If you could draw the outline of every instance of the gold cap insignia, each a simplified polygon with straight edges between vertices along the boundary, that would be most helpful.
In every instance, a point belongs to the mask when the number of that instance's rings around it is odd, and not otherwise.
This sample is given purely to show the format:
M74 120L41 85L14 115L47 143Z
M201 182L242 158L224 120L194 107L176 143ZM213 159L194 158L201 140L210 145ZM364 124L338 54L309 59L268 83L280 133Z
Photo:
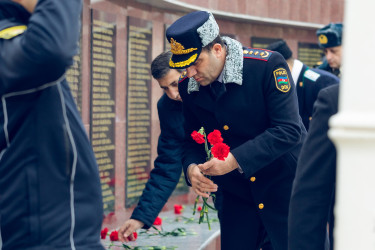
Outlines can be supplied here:
M325 35L321 34L319 37L319 40L320 44L327 44L328 43L328 39Z
M171 51L174 55L178 55L187 54L195 50L197 50L197 48L193 48L185 49L183 45L172 38L171 38L170 42L171 46Z

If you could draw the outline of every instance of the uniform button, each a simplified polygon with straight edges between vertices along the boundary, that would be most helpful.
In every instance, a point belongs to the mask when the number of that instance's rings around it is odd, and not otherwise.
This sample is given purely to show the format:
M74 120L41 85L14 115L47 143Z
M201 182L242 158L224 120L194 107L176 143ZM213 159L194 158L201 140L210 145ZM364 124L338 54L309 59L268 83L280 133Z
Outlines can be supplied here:
M302 87L303 87L303 82L299 82L299 86Z
M224 130L228 130L229 128L229 126L228 125L224 125L223 128Z
M259 209L263 209L264 208L264 204L262 203L261 203L258 205Z
M255 182L256 178L255 177L251 177L250 180L251 182Z
M310 122L312 119L312 117L309 117Z

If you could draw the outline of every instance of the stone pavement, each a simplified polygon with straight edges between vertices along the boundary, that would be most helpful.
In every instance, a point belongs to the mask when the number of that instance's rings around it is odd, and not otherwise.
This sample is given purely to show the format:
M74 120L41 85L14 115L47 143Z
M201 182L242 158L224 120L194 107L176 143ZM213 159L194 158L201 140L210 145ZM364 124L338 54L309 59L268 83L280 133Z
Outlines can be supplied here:
M181 250L213 250L220 249L220 228L216 211L210 211L209 216L211 223L211 230L209 230L206 221L198 225L199 211L193 217L192 212L193 205L186 205L182 214L178 215L174 214L174 211L163 212L158 215L163 219L162 228L162 233L170 232L178 228L183 228L187 231L185 236L173 236L169 235L165 236L159 235L151 235L157 231L151 228L146 234L144 230L138 230L138 237L136 241L127 243L128 246L135 249L152 249L156 250L163 249L168 250L172 249ZM118 250L125 249L121 244L121 242L113 242L115 246L110 246L111 242L108 235L106 240L101 240L106 249ZM150 246L154 246L156 248L150 248Z

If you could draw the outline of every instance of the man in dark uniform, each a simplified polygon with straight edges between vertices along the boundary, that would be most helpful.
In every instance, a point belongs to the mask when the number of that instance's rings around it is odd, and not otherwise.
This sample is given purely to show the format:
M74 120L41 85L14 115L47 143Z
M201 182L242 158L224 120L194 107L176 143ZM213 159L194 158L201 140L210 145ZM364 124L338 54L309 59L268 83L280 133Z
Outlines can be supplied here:
M80 0L0 0L0 94L1 98L0 117L0 207L2 250L25 249L82 249L103 249L99 239L103 213L103 208L98 168L93 151L64 74L66 70L73 62L72 58L76 53L82 4Z
M309 125L312 115L313 109L313 105L317 98L319 91L324 88L333 84L339 83L339 78L332 74L325 71L319 69L309 68L309 67L293 57L293 54L286 42L282 40L271 44L266 48L270 50L279 52L283 56L287 63L290 69L293 79L293 80L296 85L299 109L299 113L307 131L309 129Z
M183 155L183 166L187 180L197 194L206 197L220 186L222 196L221 223L221 249L257 249L267 234L275 250L287 249L287 219L290 194L298 155L306 132L299 115L296 92L287 64L280 54L268 51L243 48L239 42L228 37L219 37L219 28L212 14L205 11L196 11L188 14L179 19L168 28L166 33L167 39L171 44L172 57L170 63L170 68L186 68L188 74L180 78L179 91L182 98L185 121L185 143ZM208 133L216 129L221 131L224 142L230 146L231 150L224 162L215 158L205 163L205 147L192 141L190 135L194 130L198 130L203 126ZM212 180L206 178L203 174L212 176Z
M309 132L301 151L293 187L289 213L289 250L319 250L328 249L326 242L328 216L331 214L333 209L332 202L334 195L336 172L336 151L334 145L328 137L329 123L329 118L338 112L338 101L339 85L333 85L320 91L318 98L314 106L313 118L311 122ZM333 236L331 235L330 249L333 249Z
M119 237L121 241L129 242L128 235L133 241L133 232L141 228L147 229L151 227L155 219L167 201L178 182L180 178L182 170L181 156L184 138L182 106L182 101L178 91L178 82L182 69L169 69L169 61L172 55L172 52L164 52L155 58L151 65L152 76L157 80L160 86L166 92L159 100L157 106L159 116L161 133L159 137L157 150L158 156L154 163L154 167L150 174L150 178L147 183L139 202L132 214L130 219L125 222L119 231Z
M342 37L343 23L331 23L320 29L316 33L318 38L319 44L324 50L325 58L322 63L318 68L325 70L336 75L340 77L340 71L342 60Z

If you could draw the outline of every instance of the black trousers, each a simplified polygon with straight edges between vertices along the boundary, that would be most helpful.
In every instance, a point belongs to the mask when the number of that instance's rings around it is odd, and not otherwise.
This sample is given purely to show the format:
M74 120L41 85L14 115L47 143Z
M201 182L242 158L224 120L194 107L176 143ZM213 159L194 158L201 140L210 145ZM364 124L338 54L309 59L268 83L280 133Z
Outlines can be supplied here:
M222 203L221 209L218 211L220 220L221 238L221 250L258 250L260 249L265 250L274 250L269 236L258 213L258 207L251 199L247 200L242 199L224 191L221 192ZM285 236L283 247L279 248L279 249L287 250L287 237Z

